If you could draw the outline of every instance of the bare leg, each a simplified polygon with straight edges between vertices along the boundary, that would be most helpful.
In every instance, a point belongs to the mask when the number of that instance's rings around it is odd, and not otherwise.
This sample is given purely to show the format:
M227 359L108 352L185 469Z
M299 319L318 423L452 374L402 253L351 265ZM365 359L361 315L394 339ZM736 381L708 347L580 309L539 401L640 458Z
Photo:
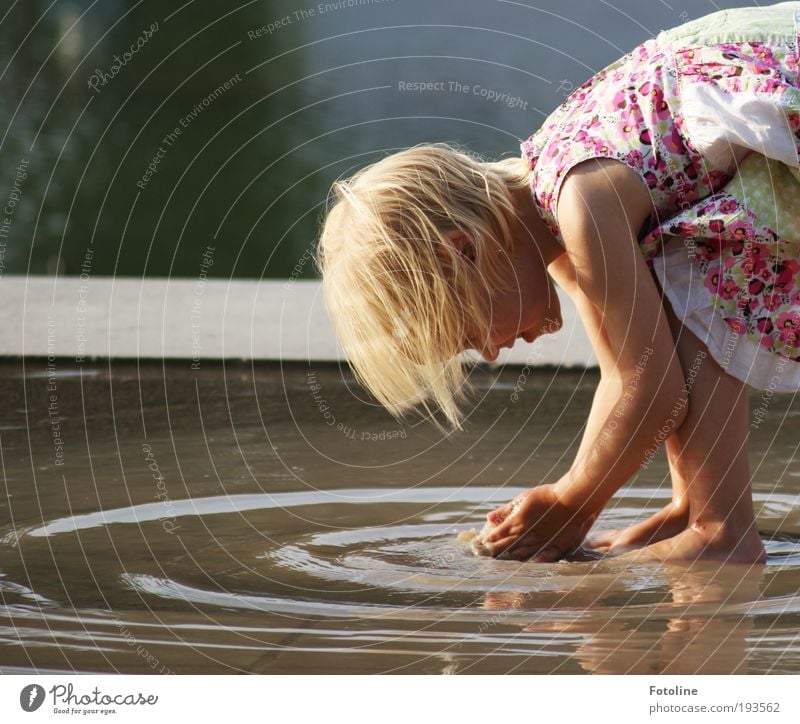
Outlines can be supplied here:
M748 387L723 371L708 352L704 344L684 327L680 333L678 348L685 371L696 370L690 393L689 411L683 423L673 436L676 440L675 464L680 480L685 481L689 512L687 528L673 537L621 556L630 559L680 560L709 559L745 563L765 562L766 555L758 533L753 507L747 446L748 434Z

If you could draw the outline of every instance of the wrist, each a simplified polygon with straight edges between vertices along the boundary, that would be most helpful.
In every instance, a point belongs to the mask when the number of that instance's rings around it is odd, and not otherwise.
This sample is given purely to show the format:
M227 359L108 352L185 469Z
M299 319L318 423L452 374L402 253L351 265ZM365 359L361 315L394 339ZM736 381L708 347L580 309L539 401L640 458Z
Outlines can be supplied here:
M553 486L553 491L560 503L580 518L587 518L600 513L604 503L596 498L596 490L587 491L585 486L579 484L574 473L571 469L561 477Z

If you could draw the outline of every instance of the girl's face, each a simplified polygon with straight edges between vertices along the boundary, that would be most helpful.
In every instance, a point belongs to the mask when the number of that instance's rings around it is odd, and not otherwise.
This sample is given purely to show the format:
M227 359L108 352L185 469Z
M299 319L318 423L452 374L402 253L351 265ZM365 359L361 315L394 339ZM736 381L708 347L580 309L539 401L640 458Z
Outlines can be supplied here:
M491 324L488 334L471 333L465 341L465 349L475 349L488 361L496 360L501 348L512 348L519 337L530 343L543 334L558 332L563 323L559 299L542 257L534 244L519 244L512 257L503 253L504 276L513 286L511 291L491 295L486 301L491 318Z

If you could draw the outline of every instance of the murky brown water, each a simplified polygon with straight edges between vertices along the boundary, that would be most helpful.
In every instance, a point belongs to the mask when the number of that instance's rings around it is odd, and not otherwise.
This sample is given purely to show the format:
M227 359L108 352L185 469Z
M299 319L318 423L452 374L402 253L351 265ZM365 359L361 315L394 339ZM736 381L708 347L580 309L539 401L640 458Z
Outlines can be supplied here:
M458 532L481 525L486 512L531 484L556 480L573 459L597 379L595 373L539 370L522 382L518 401L511 400L519 370L479 371L482 399L467 432L443 440L427 423L398 427L382 410L364 400L348 375L333 366L204 364L196 371L187 363L99 363L79 369L63 361L29 360L0 363L4 409L0 431L3 489L0 517L0 670L259 673L796 673L800 671L800 464L796 463L800 406L791 395L751 396L751 410L760 410L750 439L755 498L770 560L765 567L621 565L617 560L539 564L475 558L454 540ZM663 452L614 498L597 527L620 527L657 510L670 496Z

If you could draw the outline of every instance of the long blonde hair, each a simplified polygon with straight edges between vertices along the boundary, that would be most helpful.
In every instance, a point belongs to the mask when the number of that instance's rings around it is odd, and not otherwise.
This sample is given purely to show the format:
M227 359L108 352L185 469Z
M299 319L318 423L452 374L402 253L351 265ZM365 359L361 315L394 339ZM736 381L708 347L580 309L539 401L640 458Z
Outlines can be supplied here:
M354 174L351 178L334 182L316 256L327 311L358 381L398 419L420 404L443 431L428 402L434 401L454 429L462 429L461 405L473 390L459 356L467 327L488 335L491 312L481 302L488 292L504 289L499 267L503 252L511 254L515 242L510 223L516 213L510 190L528 186L529 164L522 156L488 163L466 150L444 142L415 146L388 156ZM463 255L446 234L453 231L462 231L473 244L474 261Z

